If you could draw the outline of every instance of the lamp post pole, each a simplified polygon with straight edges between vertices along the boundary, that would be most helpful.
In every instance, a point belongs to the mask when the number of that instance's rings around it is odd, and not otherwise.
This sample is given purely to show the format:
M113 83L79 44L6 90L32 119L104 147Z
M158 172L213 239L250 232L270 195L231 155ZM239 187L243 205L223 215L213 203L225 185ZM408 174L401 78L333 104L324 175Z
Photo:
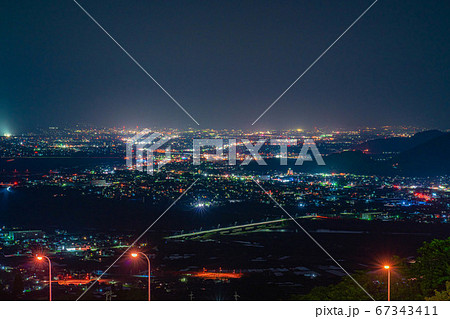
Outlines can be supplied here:
M49 301L52 301L52 268L50 259L46 256L37 256L37 258L40 262L44 257L48 262L49 270Z
M136 258L138 255L139 254L143 256L144 256L147 261L148 267L148 301L152 300L151 299L151 264L149 259L147 255L141 252L136 252L138 253L133 253L130 255L134 258Z
M388 276L387 285L387 300L390 301L390 288L391 274L391 270L389 265L385 265L384 268L385 269L387 270L387 278Z
M391 274L390 267L388 270L388 301L390 301L390 288Z

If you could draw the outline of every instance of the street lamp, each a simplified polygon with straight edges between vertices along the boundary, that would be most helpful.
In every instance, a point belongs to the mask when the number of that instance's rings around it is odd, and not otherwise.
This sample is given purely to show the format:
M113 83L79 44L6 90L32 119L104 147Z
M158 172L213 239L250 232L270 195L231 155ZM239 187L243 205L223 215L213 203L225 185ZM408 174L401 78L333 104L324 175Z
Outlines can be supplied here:
M151 285L151 270L150 261L147 255L141 252L133 252L135 253L131 253L131 257L136 258L140 255L144 256L147 261L148 265L148 301L150 301L151 291L150 289Z
M388 279L387 283L388 289L388 301L390 301L390 268L392 268L388 265L385 265L384 268L385 269L387 270Z
M38 261L42 261L44 258L47 259L49 267L49 301L52 301L52 276L51 263L50 259L46 256L37 255L36 257Z

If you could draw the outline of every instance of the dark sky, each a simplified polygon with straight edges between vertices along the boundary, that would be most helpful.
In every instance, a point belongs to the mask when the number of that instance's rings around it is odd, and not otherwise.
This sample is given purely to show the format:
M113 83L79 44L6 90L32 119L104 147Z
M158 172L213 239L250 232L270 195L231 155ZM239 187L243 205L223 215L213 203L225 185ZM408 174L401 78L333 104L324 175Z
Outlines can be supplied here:
M251 123L371 4L372 0L230 1L97 1L79 0L80 4L195 117L203 128L252 128ZM82 123L105 125L189 127L196 126L98 27L70 0L46 1L2 0L0 5L1 23L0 46L0 131L17 132L28 127ZM257 128L344 127L390 124L415 125L433 128L449 128L450 72L450 1L381 0L253 127Z

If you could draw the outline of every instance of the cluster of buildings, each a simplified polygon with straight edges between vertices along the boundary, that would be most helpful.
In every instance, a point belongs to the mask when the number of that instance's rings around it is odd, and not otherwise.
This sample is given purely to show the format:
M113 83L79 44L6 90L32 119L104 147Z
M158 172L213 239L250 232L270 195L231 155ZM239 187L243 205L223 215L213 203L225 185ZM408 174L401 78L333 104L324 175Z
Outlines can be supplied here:
M31 133L0 136L0 153L2 158L55 157L116 157L123 158L125 153L125 144L128 139L141 131L139 127L131 129L123 127L100 128L78 125L71 128L50 127L45 129L41 129ZM284 130L248 131L228 129L218 130L209 129L201 130L188 129L184 130L155 128L151 131L158 132L172 139L170 143L175 154L179 154L178 159L183 158L186 152L192 149L192 139L247 139L251 140L266 139L298 139L311 138L318 142L323 155L348 149L359 143L378 138L403 137L411 136L422 129L414 127L396 127L386 126L378 128L363 128L355 130L341 130L322 128L307 130L300 129ZM274 148L266 147L262 149L266 157L275 156ZM295 147L289 156L294 156Z
M226 211L242 203L274 207L273 199L296 216L319 216L326 219L407 222L437 224L447 224L450 212L450 177L397 177L347 174L299 173L288 167L260 172L218 162L203 161L199 166L192 165L192 139L199 138L247 139L252 140L278 138L315 138L323 154L345 150L360 142L379 137L410 136L416 132L416 128L395 128L389 127L348 131L318 130L305 131L301 130L250 132L234 130L167 130L163 133L172 137L172 161L151 175L133 170L125 166L124 156L126 139L139 131L115 128L98 129L77 127L73 129L50 128L42 133L0 137L0 151L4 160L13 162L22 158L69 158L84 157L89 160L83 165L67 164L54 169L5 168L0 173L0 195L5 199L16 191L44 191L56 198L69 195L84 198L153 204L170 203L181 195L194 181L199 180L178 204L189 210L205 214L211 211ZM55 266L52 280L61 287L64 294L79 294L85 286L102 273L104 260L109 260L128 247L135 235L120 231L76 233L52 229L20 229L10 226L0 229L0 292L10 293L19 286L27 294L40 293L48 284L45 269L32 259L39 251L51 256ZM225 271L215 269L210 272L197 267L179 268L174 280L157 279L156 287L166 292L185 289L186 282L194 280L239 280L243 273L262 273L265 268L246 265L243 272L232 269ZM318 277L322 267L323 272L337 271L324 264L315 270L304 266L278 267L274 265L265 267L276 277L289 273L311 279ZM106 286L119 284L122 289L142 288L141 277L146 275L138 271L131 276L113 275L94 290L102 296ZM164 252L158 264L163 266L194 257L194 255ZM277 158L279 148L264 144L260 152L264 159ZM258 249L264 247L256 243L235 240L232 244ZM264 263L266 257L256 256L247 262ZM139 247L154 252L144 240ZM293 149L287 158L296 158L298 150ZM13 282L23 282L14 288ZM262 190L255 180L271 195ZM279 256L281 261L290 256ZM261 216L261 220L267 220L268 216ZM246 154L238 151L238 157ZM97 158L108 159L97 162Z

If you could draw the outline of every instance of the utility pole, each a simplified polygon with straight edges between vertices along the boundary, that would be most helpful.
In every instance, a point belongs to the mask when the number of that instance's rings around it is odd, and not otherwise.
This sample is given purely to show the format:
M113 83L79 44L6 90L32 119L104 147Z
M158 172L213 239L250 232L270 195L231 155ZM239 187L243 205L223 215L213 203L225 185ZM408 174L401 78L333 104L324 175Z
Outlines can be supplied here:
M112 301L113 294L111 290L109 290L105 292L106 301Z

